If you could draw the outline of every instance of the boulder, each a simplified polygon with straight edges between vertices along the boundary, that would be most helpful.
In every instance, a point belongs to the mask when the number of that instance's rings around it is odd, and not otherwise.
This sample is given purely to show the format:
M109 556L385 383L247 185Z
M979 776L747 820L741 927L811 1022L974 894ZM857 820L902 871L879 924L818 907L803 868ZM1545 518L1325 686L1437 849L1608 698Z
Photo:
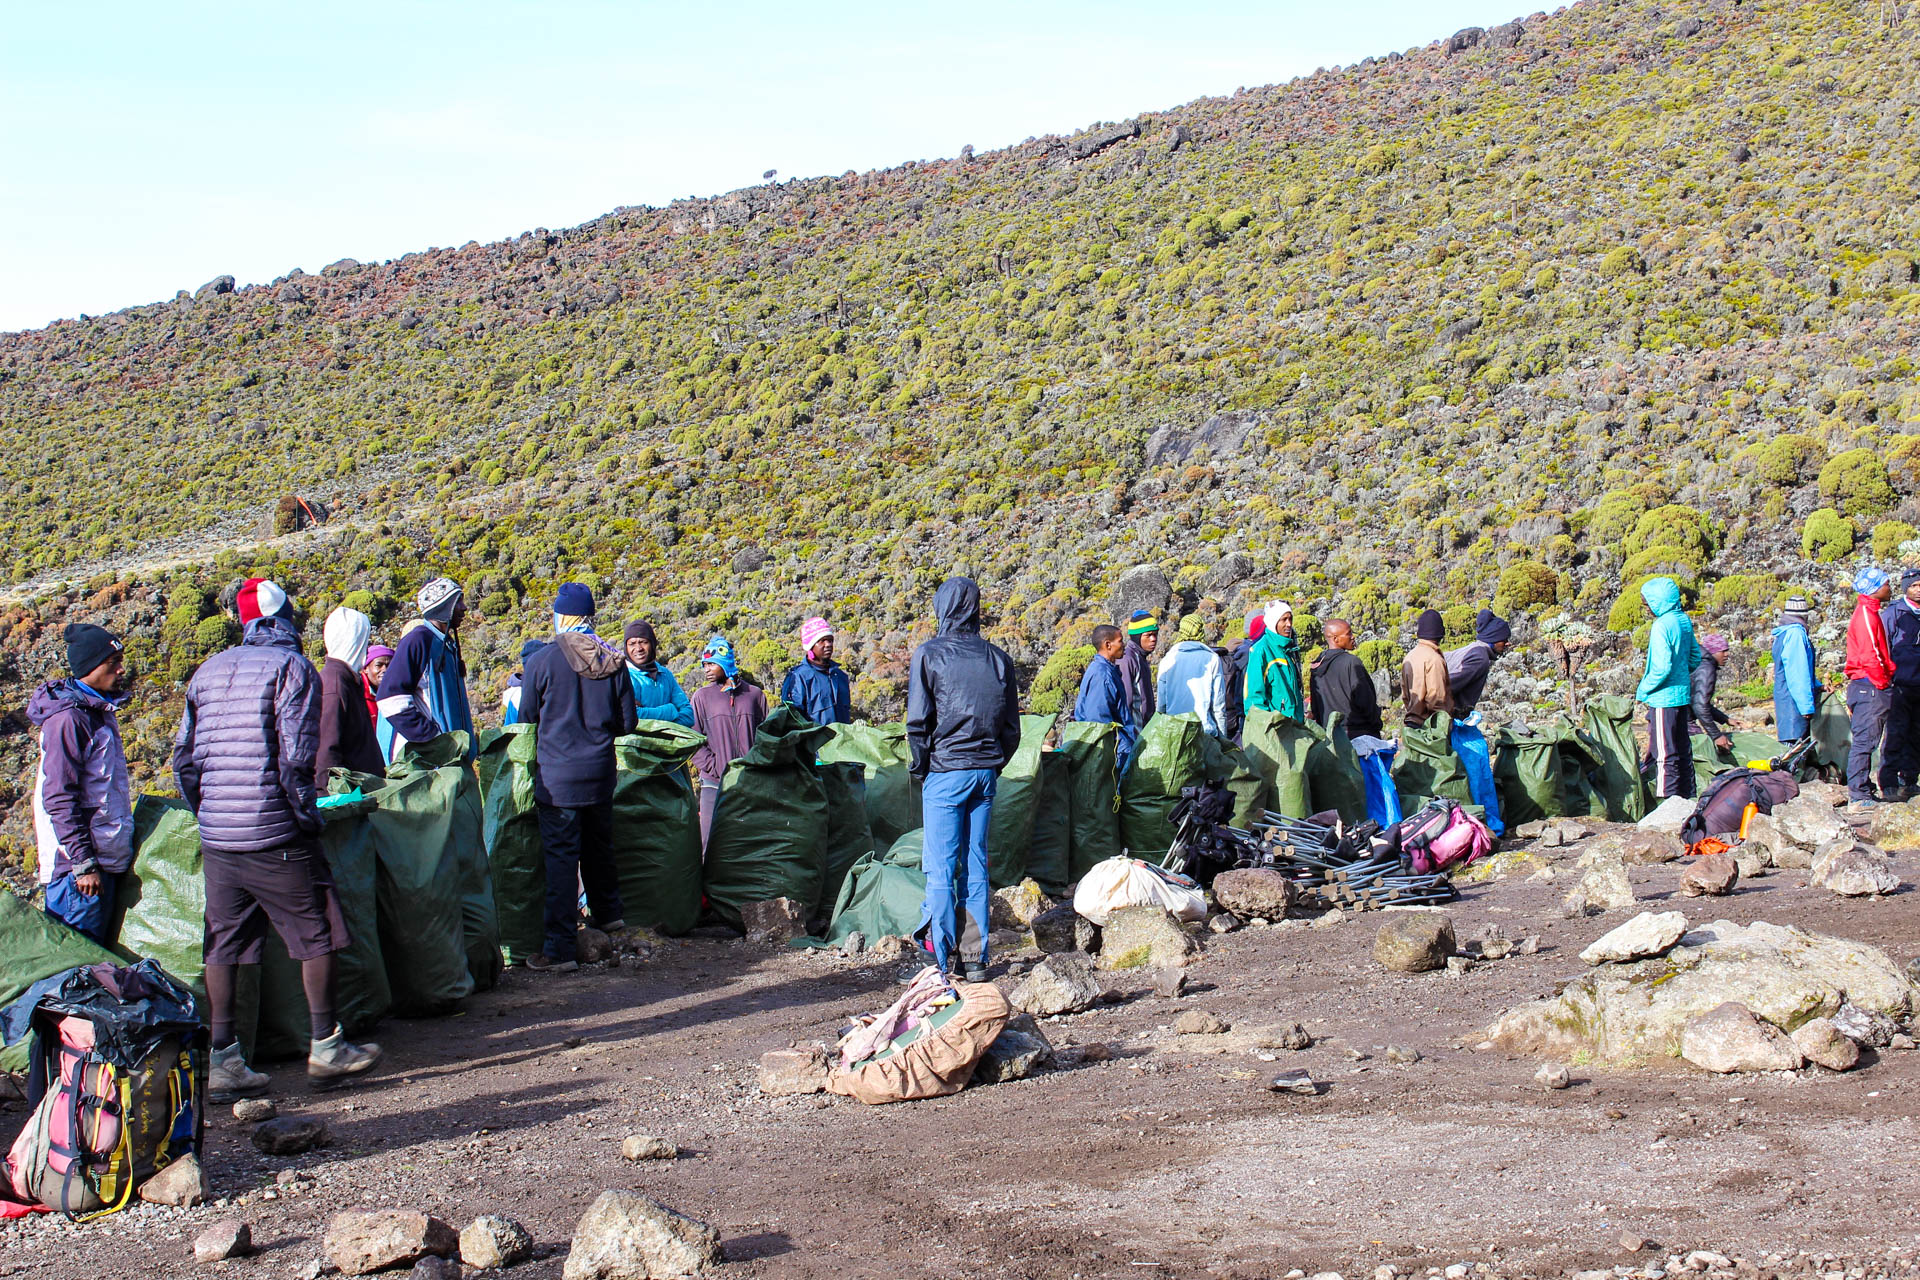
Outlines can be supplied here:
M1008 999L1015 1009L1040 1017L1081 1012L1092 1007L1103 993L1104 988L1095 974L1092 960L1083 953L1070 951L1051 955L1036 964L1009 993Z
M1851 839L1854 833L1845 818L1830 804L1804 793L1775 808L1770 816L1772 825L1784 841L1810 851L1819 849L1841 839Z
M1899 1023L1884 1013L1864 1009L1846 999L1832 1017L1835 1027L1862 1047L1887 1048L1899 1032ZM1912 969L1911 964L1908 971L1911 977Z
M622 1143L622 1157L630 1161L671 1160L678 1158L679 1150L676 1144L664 1138L654 1135L633 1134L625 1138Z
M577 1226L563 1270L563 1280L657 1280L701 1274L722 1261L717 1229L682 1215L645 1196L627 1190L608 1190L595 1200Z
M1816 857L1810 867L1809 884L1828 889L1839 896L1856 897L1881 895L1895 892L1902 882L1893 871L1886 855L1872 846L1853 840L1850 836L1824 847Z
M208 1189L202 1168L197 1156L190 1152L175 1160L139 1186L138 1195L142 1201L172 1207L194 1207L207 1203Z
M1621 860L1630 865L1642 865L1673 862L1685 855L1686 846L1674 831L1635 828L1621 836Z
M327 1127L320 1119L308 1117L279 1117L260 1123L251 1134L252 1144L265 1155L286 1156L299 1154L326 1142L328 1135Z
M772 1096L790 1096L822 1093L827 1089L828 1067L826 1047L818 1041L806 1044L767 1052L761 1056L758 1073L758 1086L762 1093Z
M1017 884L994 891L989 904L990 928L1027 931L1038 916L1055 907L1054 901L1045 894L1037 883L1029 878Z
M1693 1016L1682 1025L1681 1056L1698 1067L1718 1073L1752 1072L1799 1069L1804 1058L1792 1039L1773 1024L1755 1015L1748 1007L1729 1000L1704 1013Z
M1212 886L1215 900L1222 909L1243 918L1282 919L1294 899L1294 884L1281 872L1272 868L1244 868L1224 871L1217 875Z
M233 293L236 282L232 275L219 275L208 281L194 291L193 297L196 301L206 296Z
M1681 894L1689 897L1726 895L1734 888L1740 877L1738 863L1732 854L1723 852L1690 859L1682 875Z
M1224 600L1233 588L1253 577L1258 567L1252 559L1243 553L1233 552L1220 558L1202 578L1200 584L1202 592L1207 596Z
M1076 912L1070 905L1062 904L1043 911L1030 920L1029 925L1037 948L1046 953L1091 952L1099 943L1099 929Z
M1149 971L1148 976L1155 994L1168 999L1177 998L1184 993L1187 976L1182 968L1155 968Z
M1770 856L1766 850L1756 848L1749 843L1744 843L1731 852L1739 877L1743 879L1753 879L1766 875L1768 866L1772 865Z
M1599 938L1580 953L1580 958L1589 965L1629 962L1662 954L1676 944L1687 931L1688 923L1681 911L1643 912Z
M1632 907L1638 901L1622 859L1614 858L1599 861L1588 867L1581 879L1565 898L1563 910L1570 917Z
M1836 1072L1849 1070L1858 1063L1860 1055L1859 1044L1839 1030L1832 1018L1813 1018L1794 1030L1791 1037L1793 1044L1807 1060L1819 1066Z
M494 1269L514 1266L531 1258L534 1244L531 1234L517 1222L498 1215L485 1215L477 1218L460 1232L458 1244L460 1261L466 1266L477 1269Z
M734 573L745 574L756 572L768 562L770 555L766 550L758 546L746 546L734 554L729 563Z
M1746 839L1735 850L1736 859L1743 863L1743 875L1747 873L1744 867L1746 855L1753 851L1760 851L1763 865L1786 869L1805 869L1811 865L1812 847L1802 846L1784 832L1773 815L1756 814L1748 823Z
M1622 1061L1670 1056L1680 1052L1682 1028L1689 1019L1735 1001L1779 1028L1796 1028L1813 1017L1833 1016L1846 998L1861 1008L1896 1018L1906 1018L1917 992L1914 983L1885 952L1855 941L1762 922L1744 926L1723 920L1694 928L1661 957L1597 967L1566 983L1554 997L1523 1004L1503 1014L1486 1036L1506 1051L1566 1059L1584 1052L1599 1060Z
M1671 796L1666 798L1636 824L1638 830L1651 833L1676 835L1693 812L1695 805L1693 800L1679 796Z
M411 1269L406 1273L408 1280L462 1280L463 1270L461 1263L456 1260L444 1258L434 1255L428 1255L414 1263Z
M1173 1028L1176 1035L1215 1035L1224 1034L1230 1030L1230 1024L1215 1013L1206 1010L1190 1009L1181 1013L1175 1020Z
M455 1257L459 1248L459 1234L444 1220L418 1211L404 1210L349 1210L336 1215L329 1223L324 1238L324 1250L330 1263L345 1275L363 1275L415 1262L426 1256Z
M576 931L576 958L579 964L597 964L607 961L615 955L615 947L609 935L603 931L582 924Z
M1872 810L1864 833L1867 840L1883 851L1894 853L1920 849L1920 801L1896 804L1880 804Z
M1456 941L1451 918L1442 912L1422 912L1394 913L1377 931L1372 950L1374 960L1390 971L1413 973L1441 969L1456 950Z
M196 1262L204 1265L248 1255L252 1250L251 1230L249 1224L239 1218L227 1218L212 1223L196 1235L192 1243L192 1251Z
M805 910L802 904L784 897L742 904L740 912L747 941L752 944L781 946L806 933Z
M999 1083L1025 1078L1052 1063L1054 1054L1052 1046L1031 1014L1016 1011L976 1065L973 1077L974 1082Z
M1142 564L1132 567L1121 574L1115 586L1112 601L1115 617L1124 623L1133 611L1143 609L1151 611L1163 619L1172 596L1171 587L1163 571L1158 566Z
M1131 906L1112 912L1100 932L1100 966L1113 971L1145 967L1183 967L1199 952L1199 944L1168 911L1156 906Z

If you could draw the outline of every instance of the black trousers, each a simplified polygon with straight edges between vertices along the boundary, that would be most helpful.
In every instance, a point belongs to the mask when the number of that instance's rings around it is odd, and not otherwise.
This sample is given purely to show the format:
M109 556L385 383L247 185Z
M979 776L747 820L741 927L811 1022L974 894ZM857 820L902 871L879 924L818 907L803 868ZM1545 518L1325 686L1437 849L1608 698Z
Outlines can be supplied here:
M1850 719L1851 738L1847 774L1847 782L1850 800L1875 799L1872 773L1873 753L1881 747L1893 698L1892 689L1878 689L1867 679L1855 678L1848 683L1846 696Z
M1687 706L1648 708L1649 751L1654 798L1659 800L1677 796L1691 799L1695 791L1695 772L1691 741L1691 709Z
M611 854L612 801L573 809L538 803L537 816L543 849L546 877L546 902L544 920L544 953L553 960L575 960L579 887L584 885L590 913L595 921L603 923L624 918L617 873Z
M1896 684L1890 688L1882 755L1878 776L1883 794L1920 781L1920 687Z

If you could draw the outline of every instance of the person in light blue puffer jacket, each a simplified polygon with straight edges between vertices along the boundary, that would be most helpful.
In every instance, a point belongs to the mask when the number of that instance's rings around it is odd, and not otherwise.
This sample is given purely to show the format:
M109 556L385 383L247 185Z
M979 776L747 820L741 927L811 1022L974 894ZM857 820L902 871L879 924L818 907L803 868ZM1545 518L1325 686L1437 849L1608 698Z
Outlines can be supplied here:
M1641 584L1641 597L1654 617L1648 641L1645 673L1636 691L1636 699L1648 707L1649 751L1655 798L1692 797L1695 773L1690 740L1693 673L1705 656L1695 637L1693 626L1683 608L1680 586L1670 577L1656 577Z

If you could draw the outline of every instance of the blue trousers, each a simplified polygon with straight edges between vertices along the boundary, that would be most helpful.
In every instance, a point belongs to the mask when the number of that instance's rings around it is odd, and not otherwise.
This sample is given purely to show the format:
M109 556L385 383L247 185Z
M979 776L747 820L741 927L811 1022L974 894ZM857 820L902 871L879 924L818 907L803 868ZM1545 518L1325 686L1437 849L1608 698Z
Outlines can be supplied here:
M75 888L72 874L62 875L48 884L45 891L45 910L50 915L102 945L109 943L108 931L113 917L117 892L117 875L102 872L100 878L100 887L96 896L88 897Z
M987 836L991 807L997 785L997 772L987 769L928 773L922 788L923 828L923 869L927 881L920 933L929 940L937 965L946 973L956 946L962 951L962 963L987 965L990 891Z

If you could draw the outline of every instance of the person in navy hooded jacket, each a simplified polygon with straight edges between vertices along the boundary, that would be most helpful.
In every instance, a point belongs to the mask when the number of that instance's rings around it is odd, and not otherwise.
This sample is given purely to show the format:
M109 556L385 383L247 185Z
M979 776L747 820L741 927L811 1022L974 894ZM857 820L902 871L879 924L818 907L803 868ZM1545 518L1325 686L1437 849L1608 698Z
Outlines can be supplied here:
M26 715L41 737L42 757L35 779L33 801L39 881L43 886L47 913L97 942L106 943L121 877L132 866L134 850L131 786L116 714L126 700L128 682L120 642L102 627L75 623L64 630L69 677L42 684L29 701Z

